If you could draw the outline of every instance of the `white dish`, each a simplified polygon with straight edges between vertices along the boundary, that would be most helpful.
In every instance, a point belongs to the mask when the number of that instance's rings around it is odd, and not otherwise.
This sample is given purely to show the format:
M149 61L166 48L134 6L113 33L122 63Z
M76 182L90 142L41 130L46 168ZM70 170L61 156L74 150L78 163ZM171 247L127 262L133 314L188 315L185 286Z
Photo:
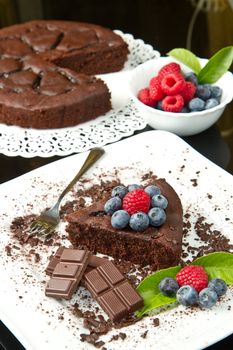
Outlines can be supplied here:
M105 115L97 118L95 120L72 127L57 129L38 130L0 124L0 147L1 153L10 156L21 156L25 158L29 158L38 156L41 157L62 156L85 151L96 146L102 146L109 143L117 141L123 137L131 135L137 130L143 129L147 124L132 105L125 106L129 98L126 88L125 80L129 71L147 60L159 57L160 53L152 48L152 46L144 43L142 39L136 39L130 34L125 34L118 30L115 31L127 42L129 49L128 59L123 70L119 72L101 75L100 77L107 82L112 96L112 103L113 109Z
M180 136L186 136L198 134L212 126L220 117L224 111L227 104L230 103L233 97L233 76L231 72L226 72L214 85L221 87L223 91L221 103L215 107L198 112L182 113L175 113L162 111L148 106L139 101L137 97L139 90L148 86L152 77L156 76L160 68L171 62L178 62L180 65L184 73L191 71L188 67L171 57L161 57L157 59L145 62L134 69L131 73L129 81L129 87L130 95L141 115L150 126L155 129L170 131ZM199 59L202 66L207 63L208 60L204 59Z
M77 171L86 156L84 152L47 165L6 183L0 186L0 247L1 251L0 262L1 287L0 292L0 312L2 320L28 350L55 349L59 350L70 349L93 349L93 346L80 341L80 333L87 333L82 324L82 320L74 315L69 307L77 300L81 309L92 308L98 305L89 299L87 303L77 298L86 291L80 288L70 301L59 301L44 296L44 283L47 278L44 272L51 250L55 252L56 248L41 246L34 247L41 257L41 261L36 263L28 257L26 249L22 250L21 246L15 242L20 249L12 249L12 256L7 256L5 248L9 243L14 244L10 232L10 223L14 217L38 212L53 203L61 191ZM98 174L113 172L114 168L121 169L118 175L124 183L137 183L141 175L151 171L160 177L164 177L175 189L180 196L185 213L191 213L190 221L194 223L199 212L203 215L208 223L212 223L212 228L223 232L233 242L232 200L233 196L233 177L206 159L178 137L170 133L161 131L149 131L105 147L106 153L98 162L95 168L88 172L87 176L94 182L98 181ZM101 338L107 342L113 335L122 331L127 335L126 340L112 341L106 344L107 350L122 349L154 349L155 344L159 350L187 349L191 350L204 348L233 333L233 289L229 288L227 294L220 303L210 310L203 311L196 309L191 311L181 306L155 316L149 316L137 323L121 330L113 330ZM193 241L195 234L192 224L187 242ZM152 323L154 317L158 317L160 322L159 327L154 327ZM141 336L148 328L148 332L146 340ZM59 231L64 233L64 224L60 224ZM65 200L73 198L71 193Z

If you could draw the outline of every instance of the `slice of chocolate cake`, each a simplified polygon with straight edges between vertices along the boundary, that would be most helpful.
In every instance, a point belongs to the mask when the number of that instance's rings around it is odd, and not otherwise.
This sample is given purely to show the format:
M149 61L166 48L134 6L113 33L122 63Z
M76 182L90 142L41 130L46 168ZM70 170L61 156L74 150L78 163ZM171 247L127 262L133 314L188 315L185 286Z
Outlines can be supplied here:
M127 260L142 266L151 265L153 269L158 269L167 267L177 265L179 261L182 248L183 213L180 199L173 188L163 179L159 179L152 183L159 187L162 193L168 200L168 205L166 209L166 222L158 228L150 226L142 232L133 231L129 226L123 229L117 229L112 227L111 222L111 216L106 214L104 210L104 206L108 198L104 198L88 207L79 210L66 216L68 223L66 228L70 239L74 247L79 247L86 248L94 252L99 252L120 259Z

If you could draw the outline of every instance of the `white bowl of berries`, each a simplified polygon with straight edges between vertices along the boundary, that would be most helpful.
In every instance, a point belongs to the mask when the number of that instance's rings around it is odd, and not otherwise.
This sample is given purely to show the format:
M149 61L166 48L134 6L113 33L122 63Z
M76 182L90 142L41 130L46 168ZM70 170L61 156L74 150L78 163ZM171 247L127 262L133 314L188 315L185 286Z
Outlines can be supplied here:
M215 123L222 114L227 104L230 103L233 97L233 76L231 72L227 71L213 84L200 84L196 74L186 65L171 57L161 57L156 59L150 60L136 67L131 73L129 84L130 95L139 111L146 121L152 128L164 130L172 132L180 136L185 136L197 134L207 129ZM205 66L208 60L198 58L201 66Z

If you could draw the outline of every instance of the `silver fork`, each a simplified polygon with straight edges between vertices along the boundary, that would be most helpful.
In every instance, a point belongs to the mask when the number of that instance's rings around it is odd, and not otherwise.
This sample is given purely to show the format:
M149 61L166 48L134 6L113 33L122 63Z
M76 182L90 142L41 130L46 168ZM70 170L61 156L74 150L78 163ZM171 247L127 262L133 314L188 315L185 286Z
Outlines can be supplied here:
M61 202L64 197L70 190L74 185L87 170L103 155L105 151L101 148L93 148L88 155L80 170L72 180L62 192L58 198L57 202L49 209L43 212L34 220L30 226L30 229L28 238L32 236L39 235L44 235L46 236L52 233L59 222L60 218L59 210Z

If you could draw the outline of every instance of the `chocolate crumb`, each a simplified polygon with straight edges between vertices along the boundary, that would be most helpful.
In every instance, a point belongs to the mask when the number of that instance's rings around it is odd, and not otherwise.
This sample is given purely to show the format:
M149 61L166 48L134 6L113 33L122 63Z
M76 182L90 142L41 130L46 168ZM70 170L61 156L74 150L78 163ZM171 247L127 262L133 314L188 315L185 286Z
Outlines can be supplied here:
M190 179L191 183L192 181L192 186L196 187L197 185L198 187L197 179Z
M153 325L156 327L158 327L160 323L159 318L154 318L153 321Z
M145 331L145 332L141 334L141 336L144 340L147 336L148 330Z

